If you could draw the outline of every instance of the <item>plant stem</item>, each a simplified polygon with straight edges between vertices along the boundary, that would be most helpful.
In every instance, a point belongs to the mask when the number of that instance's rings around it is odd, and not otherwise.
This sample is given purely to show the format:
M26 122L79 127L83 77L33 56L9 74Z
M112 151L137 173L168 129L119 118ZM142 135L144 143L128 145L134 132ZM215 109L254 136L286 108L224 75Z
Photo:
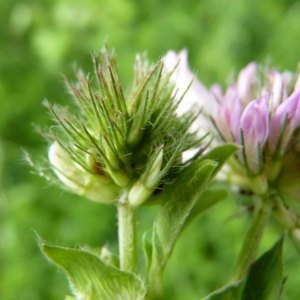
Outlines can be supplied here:
M263 201L262 205L258 208L253 217L252 223L249 229L245 238L238 258L234 279L238 281L245 277L254 258L262 238L265 227L269 218L272 206L268 201L268 199L265 200L267 201Z
M148 279L148 290L146 299L149 300L158 300L162 299L163 295L163 270L159 268L152 268L149 270Z
M137 260L136 237L136 215L135 208L131 207L127 202L120 199L118 206L118 227L119 247L120 269L127 272L136 273L137 271Z
M291 230L295 228L299 227L299 219L297 214L292 210L291 210L284 204L282 199L277 195L273 197L272 198L272 202L273 201L275 205L274 206L273 214L277 219L286 229Z

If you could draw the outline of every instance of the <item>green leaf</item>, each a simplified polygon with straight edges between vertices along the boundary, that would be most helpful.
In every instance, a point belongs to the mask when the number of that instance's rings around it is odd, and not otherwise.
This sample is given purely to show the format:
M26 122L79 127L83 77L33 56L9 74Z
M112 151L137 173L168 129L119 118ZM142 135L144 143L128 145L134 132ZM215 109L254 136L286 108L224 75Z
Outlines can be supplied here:
M283 272L283 262L282 255L283 241L282 237L272 248L255 261L251 267L248 275L246 281L241 300L251 300L255 299L264 300L276 300L280 299L284 281Z
M200 159L196 160L183 170L176 180L171 184L161 193L159 197L162 204L154 221L152 237L152 245L145 243L145 248L146 258L149 266L148 271L148 296L153 298L161 296L162 292L162 277L165 266L171 255L177 240L186 225L200 213L225 197L225 191L217 190L205 193L206 188L230 155L238 149L237 145L230 144L217 147ZM199 200L203 201L200 204Z
M149 237L149 232L145 232L143 235L143 248L145 257L146 269L149 270L151 262L152 250L152 245L150 241L149 240L148 235Z
M242 290L243 286L242 282L237 282L239 283L232 284L225 287L221 289L214 292L203 299L204 300L236 300L240 299L240 297Z
M228 189L223 187L217 186L218 185L210 187L206 190L205 190L196 203L188 217L186 224L188 224L198 216L205 211L216 204L223 200L227 198L228 194Z
M40 240L40 246L42 251L46 256L46 257L60 268L66 273L73 293L76 299L92 300L105 299L143 299L146 292L143 282L138 278L132 274L123 272L117 269L104 264L95 254L83 250L61 247L52 245L44 241Z
M212 175L215 176L222 167L229 157L239 149L239 147L235 144L223 144L225 145L218 146L214 148L209 152L205 155L204 155L202 159L204 160L207 159L212 160L218 162L218 167L216 168L215 169Z
M189 223L200 214L214 205L223 200L228 196L228 188L223 187L219 185L215 185L210 187L204 191L200 198L196 203L190 214L186 223L187 224ZM238 150L238 146L234 144L225 144L212 149L209 153L205 155L203 159L209 159L217 162L218 164L212 173L212 177L216 176L217 172L219 171L226 161L232 154Z
M171 254L176 241L183 229L189 215L210 181L213 173L217 166L216 162L209 160L196 162L188 167L179 176L176 181L163 192L165 200L165 202L161 207L155 220L153 228L152 265L156 270L162 270L164 267Z
M148 269L147 275L148 293L147 295L149 299L160 299L163 293L162 282L163 271L167 262L170 257L177 239L184 228L189 215L202 193L206 188L212 177L213 172L217 166L216 162L209 160L202 161L198 160L190 165L178 176L176 180L165 189L162 193L162 199L165 200L159 210L154 222L151 243L144 242L144 246Z

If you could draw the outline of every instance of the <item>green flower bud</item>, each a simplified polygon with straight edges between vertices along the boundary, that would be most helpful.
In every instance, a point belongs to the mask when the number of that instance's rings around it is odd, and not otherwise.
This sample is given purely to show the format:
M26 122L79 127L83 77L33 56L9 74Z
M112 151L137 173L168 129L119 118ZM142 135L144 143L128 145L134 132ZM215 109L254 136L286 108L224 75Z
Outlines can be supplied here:
M150 160L149 164L150 166L136 183L131 188L129 193L128 200L131 205L136 206L141 204L145 202L151 195L153 191L156 187L161 177L161 170L163 159L163 148L161 148L154 154L157 154L153 162Z
M154 188L155 188L160 178L160 174L163 161L163 148L161 147L158 151L157 155L154 160L153 165L151 159L149 162L150 166L150 170L146 170L145 179L146 186L153 189Z
M125 173L120 170L116 170L108 168L108 170L107 170L112 179L117 185L121 187L125 187L127 186L129 182L129 178L128 177Z
M130 190L128 198L129 203L134 206L136 206L140 205L146 201L151 195L152 194L152 190L146 187L145 184L138 180L133 186Z
M58 142L54 142L50 147L48 154L48 158L55 173L60 180L68 189L77 194L85 197L93 201L104 203L114 203L118 194L118 190L111 180L106 177L107 176L90 173L73 160L67 152Z

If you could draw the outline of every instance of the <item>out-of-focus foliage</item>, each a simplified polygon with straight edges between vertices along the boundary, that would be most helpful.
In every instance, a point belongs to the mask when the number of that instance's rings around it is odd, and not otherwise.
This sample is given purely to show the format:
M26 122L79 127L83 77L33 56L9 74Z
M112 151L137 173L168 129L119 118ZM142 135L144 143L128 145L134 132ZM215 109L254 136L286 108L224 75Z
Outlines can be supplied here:
M0 299L60 299L69 291L64 276L44 260L37 246L34 231L38 232L42 237L64 245L89 244L96 247L107 244L116 249L116 221L114 208L95 204L60 190L31 173L23 158L22 149L27 149L34 157L46 152L47 145L34 129L33 124L51 125L41 101L46 97L51 101L67 103L68 99L60 74L71 74L75 62L87 71L91 66L90 53L101 48L105 40L116 50L123 82L128 83L131 77L135 53L146 51L153 62L170 49L180 50L185 46L189 51L191 64L198 75L207 85L218 81L225 82L227 76L253 59L264 63L268 58L280 69L296 69L300 56L300 2L295 0L238 1L232 0L189 1L127 0L17 0L1 0L0 8ZM233 199L229 199L201 218L190 227L176 249L166 272L167 299L195 299L195 295L203 296L210 291L222 285L233 267L233 258L239 248L247 223L247 218L226 221L237 209ZM287 299L297 299L299 259L291 244L286 243L286 271L292 275L288 278L286 294ZM264 247L269 248L280 230L274 225L268 229ZM151 216L144 209L140 214L141 224Z

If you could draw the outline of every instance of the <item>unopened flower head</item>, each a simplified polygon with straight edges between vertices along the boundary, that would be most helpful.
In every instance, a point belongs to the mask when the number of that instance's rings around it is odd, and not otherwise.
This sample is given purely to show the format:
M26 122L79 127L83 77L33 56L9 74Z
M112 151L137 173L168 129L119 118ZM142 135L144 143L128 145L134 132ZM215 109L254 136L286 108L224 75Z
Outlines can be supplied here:
M89 78L81 71L77 72L77 81L73 83L66 79L68 89L78 109L76 113L72 113L68 109L46 103L57 126L53 128L50 134L52 141L49 152L49 161L55 173L64 185L75 193L83 195L92 200L105 203L117 202L118 194L127 190L129 195L127 201L133 205L138 205L146 201L157 188L163 187L165 183L173 180L181 169L188 165L190 160L182 163L182 152L200 145L201 139L194 133L190 129L195 119L195 113L188 110L179 115L178 110L181 100L176 98L170 78L174 74L163 72L163 61L159 62L155 65L150 65L138 55L136 60L134 84L126 94L121 85L114 56L105 48L100 54L93 57L94 65L94 77Z

